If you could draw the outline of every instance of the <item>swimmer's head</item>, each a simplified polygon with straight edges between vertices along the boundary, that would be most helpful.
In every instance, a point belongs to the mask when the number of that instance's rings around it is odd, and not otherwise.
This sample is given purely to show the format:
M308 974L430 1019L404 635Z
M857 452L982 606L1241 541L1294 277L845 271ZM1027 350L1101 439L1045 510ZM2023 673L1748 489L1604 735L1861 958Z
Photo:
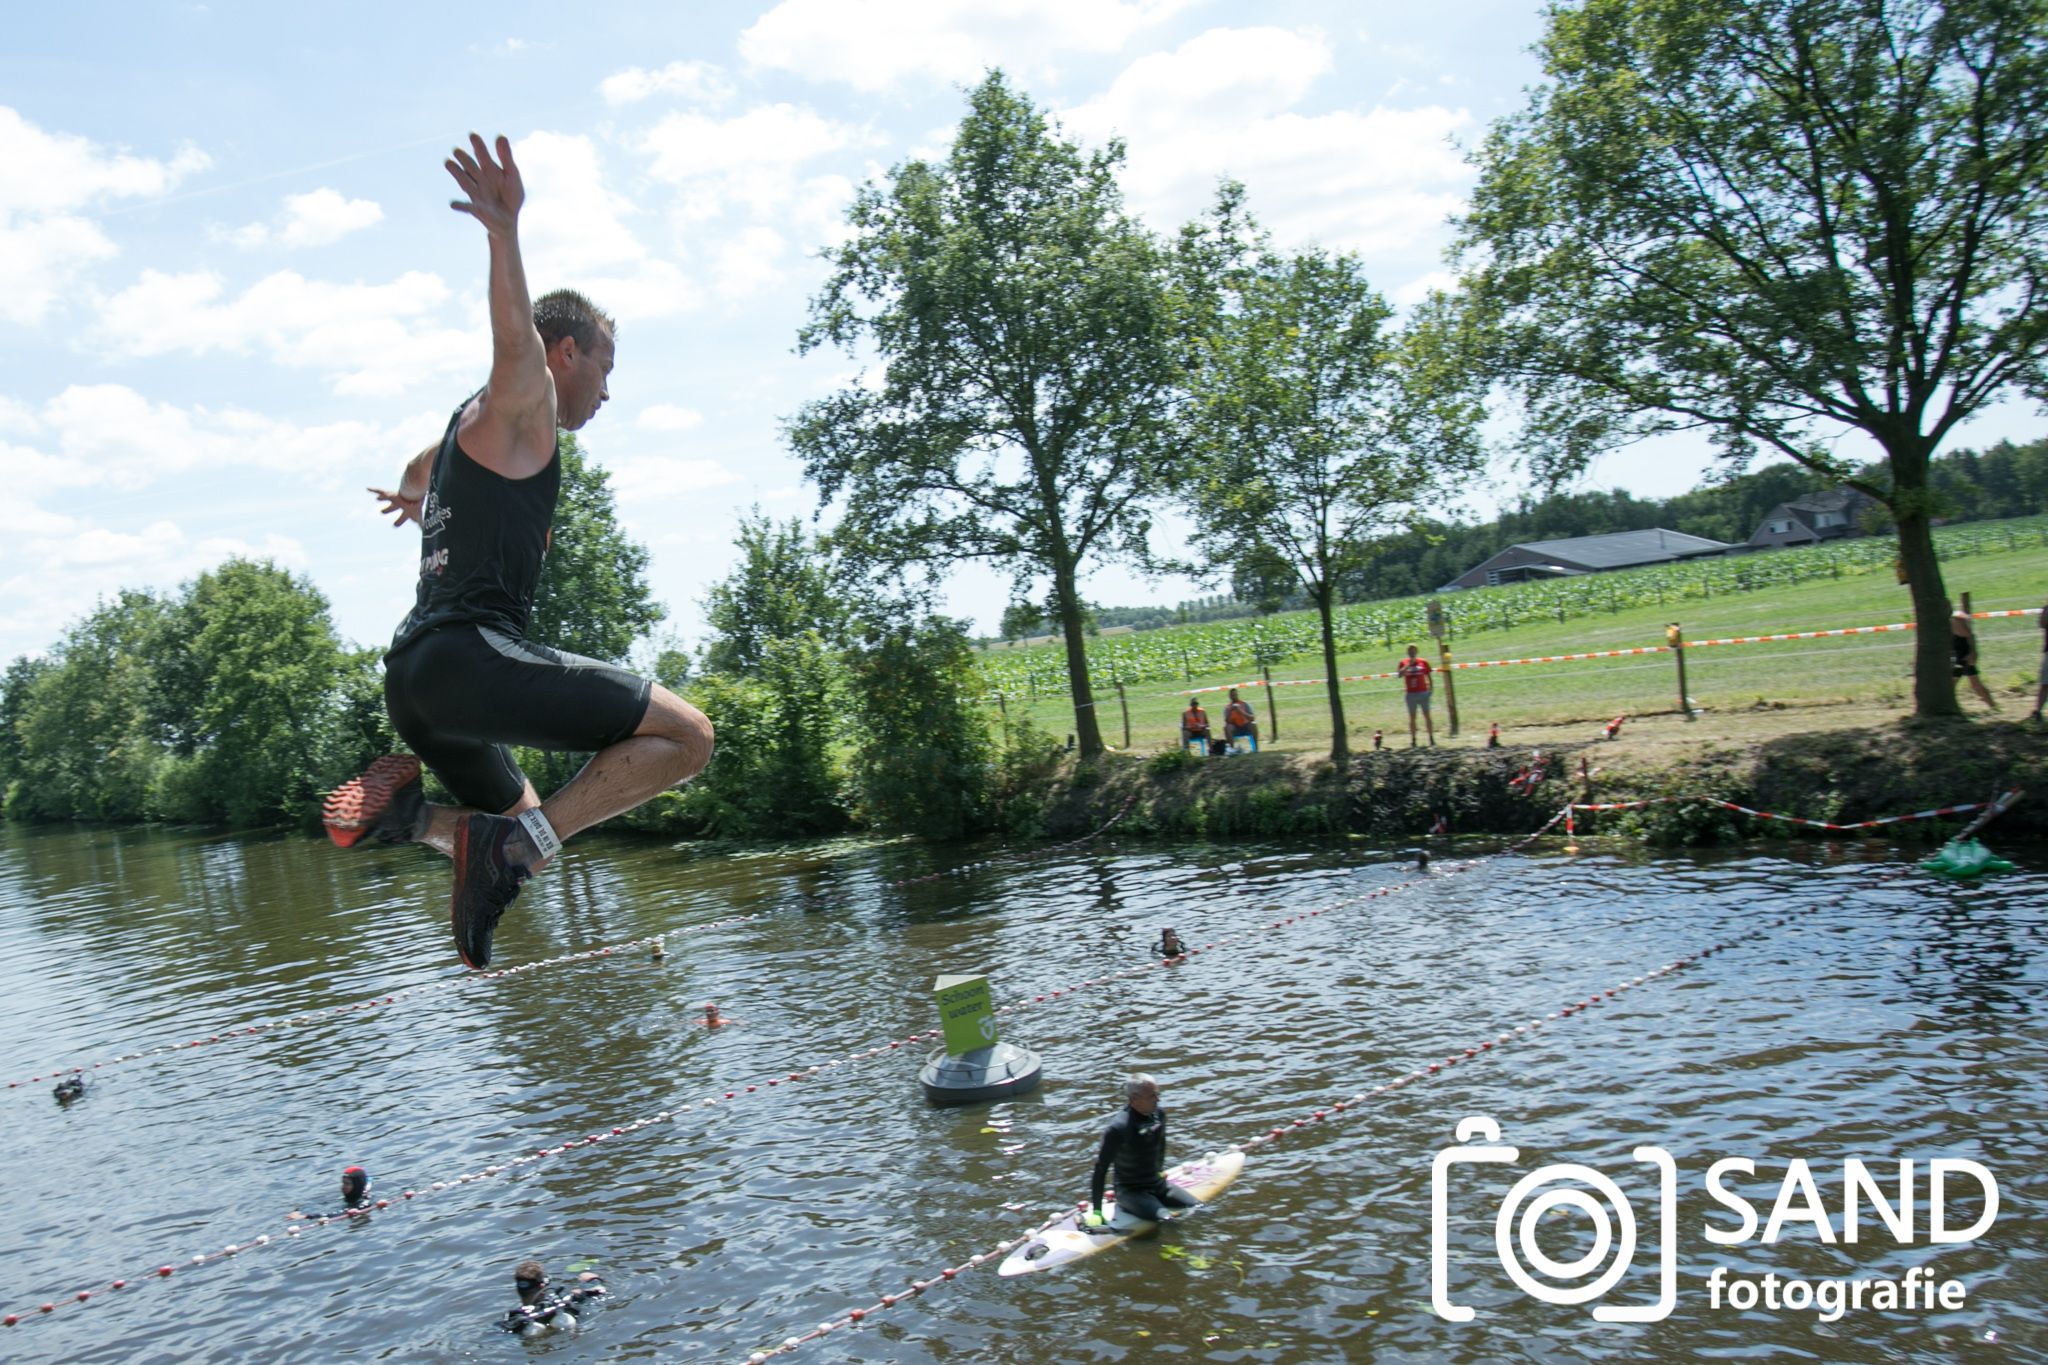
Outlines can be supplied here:
M537 1260L530 1259L519 1264L514 1271L515 1287L522 1302L529 1304L534 1302L548 1283L544 1268Z
M1176 930L1169 927L1162 930L1161 945L1162 950L1169 955L1178 955L1183 949Z
M704 1009L705 1023L713 1025L723 1023L718 1006L715 1002L705 1004Z
M341 1176L341 1188L344 1202L352 1204L367 1196L371 1183L369 1173L361 1165L351 1165L345 1168Z

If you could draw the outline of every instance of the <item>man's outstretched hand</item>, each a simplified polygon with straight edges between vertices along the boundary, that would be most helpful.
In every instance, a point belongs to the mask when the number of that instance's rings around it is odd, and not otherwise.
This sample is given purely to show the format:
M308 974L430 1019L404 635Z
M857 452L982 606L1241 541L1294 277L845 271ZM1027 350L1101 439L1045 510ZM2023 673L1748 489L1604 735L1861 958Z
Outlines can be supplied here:
M384 504L379 510L380 515L394 515L394 528L401 528L409 521L415 524L421 524L424 496L408 497L400 491L390 491L374 488L367 489Z
M496 161L481 136L470 134L471 149L454 148L444 165L468 199L451 201L451 208L475 217L494 235L510 235L516 231L517 217L524 200L523 183L507 138L501 135L496 140Z

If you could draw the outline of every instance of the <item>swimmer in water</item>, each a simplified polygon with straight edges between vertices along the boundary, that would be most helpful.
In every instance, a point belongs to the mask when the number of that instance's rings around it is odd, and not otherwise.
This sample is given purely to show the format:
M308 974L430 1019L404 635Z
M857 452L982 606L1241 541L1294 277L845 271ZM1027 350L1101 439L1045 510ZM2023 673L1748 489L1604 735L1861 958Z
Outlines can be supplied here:
M1175 929L1168 927L1163 930L1160 940L1154 944L1152 950L1155 955L1168 960L1178 959L1186 955L1187 949L1180 939Z
M544 1268L538 1260L527 1260L515 1267L514 1278L520 1304L507 1312L501 1325L505 1331L523 1335L551 1331L573 1331L578 1328L580 1315L587 1311L586 1304L607 1294L598 1276L587 1271L577 1275L578 1285L562 1294L551 1290Z
M295 1210L286 1216L291 1220L317 1220L325 1218L353 1217L364 1214L375 1206L371 1194L371 1178L366 1169L358 1164L345 1167L341 1177L342 1208L331 1212L310 1214Z
M706 1027L717 1028L740 1023L738 1020L722 1014L718 1005L714 1002L704 1005L702 1022Z
M66 1106L82 1097L87 1085L81 1076L71 1076L57 1083L53 1091L54 1096L60 1105Z

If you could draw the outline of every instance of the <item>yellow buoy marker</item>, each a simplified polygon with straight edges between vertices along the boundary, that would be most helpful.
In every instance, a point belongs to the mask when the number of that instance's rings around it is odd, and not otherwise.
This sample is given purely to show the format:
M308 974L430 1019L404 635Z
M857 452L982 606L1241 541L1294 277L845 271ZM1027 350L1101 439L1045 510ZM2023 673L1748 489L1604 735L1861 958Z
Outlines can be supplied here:
M928 1057L918 1076L929 1101L942 1105L962 1105L1011 1097L1033 1090L1041 1080L1042 1066L1039 1054L1000 1039L990 985L985 975L941 975L934 981L934 997L939 1011L944 1047Z

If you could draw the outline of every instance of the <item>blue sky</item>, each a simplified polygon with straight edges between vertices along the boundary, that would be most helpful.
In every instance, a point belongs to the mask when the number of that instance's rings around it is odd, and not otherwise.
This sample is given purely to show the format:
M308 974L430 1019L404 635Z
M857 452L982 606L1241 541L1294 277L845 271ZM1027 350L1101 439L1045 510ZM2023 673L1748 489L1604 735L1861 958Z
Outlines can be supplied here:
M582 438L612 475L622 520L652 551L651 581L678 639L696 641L704 589L730 568L733 523L748 506L808 517L816 503L778 437L781 419L855 374L843 355L795 356L792 344L853 190L906 158L940 153L963 108L961 89L998 64L1084 143L1126 137L1130 203L1163 230L1200 211L1223 174L1246 181L1253 210L1282 242L1359 250L1379 287L1403 304L1443 277L1446 223L1472 182L1461 153L1537 79L1535 0L1465 0L1450 6L1125 0L786 0L779 4L448 5L76 4L15 10L0 63L0 660L46 648L96 600L126 586L169 589L232 554L269 557L316 582L349 640L381 644L411 598L417 530L391 531L363 487L390 482L488 368L482 230L450 209L444 151L467 130L512 136L529 191L522 233L533 288L583 287L621 321L612 401ZM1608 458L1588 483L1664 495L1693 485L1708 462L1702 445L1669 444ZM1177 599L1224 583L1142 582L1115 571L1089 587L1106 604ZM954 581L951 609L991 627L1008 594L997 577L969 571ZM1963 431L1964 442L2038 435L2037 415L2013 403ZM1516 487L1505 467L1474 498L1481 509Z

